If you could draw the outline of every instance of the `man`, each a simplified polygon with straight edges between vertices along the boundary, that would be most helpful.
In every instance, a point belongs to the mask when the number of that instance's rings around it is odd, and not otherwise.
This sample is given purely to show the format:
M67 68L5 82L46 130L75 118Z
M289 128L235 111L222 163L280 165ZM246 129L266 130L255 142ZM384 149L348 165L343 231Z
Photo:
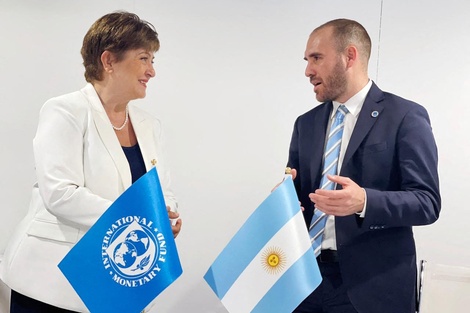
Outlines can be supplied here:
M305 53L307 64L305 75L311 80L318 101L323 103L296 119L290 147L288 166L292 168L292 174L299 199L304 209L305 222L310 226L315 208L326 215L326 226L322 235L317 258L323 278L322 284L298 306L295 312L321 313L414 313L416 309L416 250L411 226L430 224L437 220L440 212L440 199L437 166L437 151L427 112L422 106L381 90L368 77L368 64L371 48L370 38L363 26L353 20L337 19L326 23L314 30L308 40ZM322 176L325 148L334 118L341 104L345 106L337 171L338 175L326 176L337 187L332 190L321 189L320 183Z

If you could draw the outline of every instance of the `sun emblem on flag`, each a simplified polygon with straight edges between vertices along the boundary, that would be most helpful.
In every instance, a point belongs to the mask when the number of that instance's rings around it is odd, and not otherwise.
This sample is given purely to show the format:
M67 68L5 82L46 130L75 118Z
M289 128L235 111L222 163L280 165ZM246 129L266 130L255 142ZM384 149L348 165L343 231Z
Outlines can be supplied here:
M283 271L285 267L286 263L286 256L284 252L280 248L276 247L269 247L263 251L261 259L263 268L270 274L277 274Z

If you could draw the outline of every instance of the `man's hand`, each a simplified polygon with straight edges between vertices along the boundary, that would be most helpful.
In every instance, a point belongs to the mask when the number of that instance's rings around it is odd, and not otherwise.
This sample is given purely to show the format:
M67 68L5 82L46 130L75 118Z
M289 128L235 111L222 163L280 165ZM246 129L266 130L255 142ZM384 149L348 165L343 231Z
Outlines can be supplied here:
M292 180L294 180L296 178L297 174L297 173L296 169L290 169L290 175L292 176ZM281 181L272 188L271 192L272 192L284 181Z
M292 169L294 168L290 169L290 175L292 176L292 180L296 179L297 173L296 169ZM274 188L272 188L271 192L273 192L282 182L283 181L279 182ZM299 200L299 204L300 206L302 211L304 211L304 208L300 202Z
M328 179L334 183L342 185L343 189L341 190L329 190L317 189L314 193L310 193L309 196L310 200L315 203L315 207L328 215L341 216L345 216L361 212L363 209L365 201L365 190L362 188L349 178L336 175L328 175Z

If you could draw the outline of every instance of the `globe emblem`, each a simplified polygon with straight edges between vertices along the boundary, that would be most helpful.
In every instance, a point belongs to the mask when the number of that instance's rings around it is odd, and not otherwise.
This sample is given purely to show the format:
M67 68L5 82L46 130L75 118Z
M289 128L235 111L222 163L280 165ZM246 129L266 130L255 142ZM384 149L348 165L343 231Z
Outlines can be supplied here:
M137 250L135 246L131 243L126 241L127 242L122 242L117 245L114 251L114 261L119 267L123 268L127 268L131 266L135 261L137 257Z
M138 256L143 255L148 249L150 240L148 236L144 231L140 230L134 230L130 232L129 233L125 238L125 242L130 244L134 246L136 250Z

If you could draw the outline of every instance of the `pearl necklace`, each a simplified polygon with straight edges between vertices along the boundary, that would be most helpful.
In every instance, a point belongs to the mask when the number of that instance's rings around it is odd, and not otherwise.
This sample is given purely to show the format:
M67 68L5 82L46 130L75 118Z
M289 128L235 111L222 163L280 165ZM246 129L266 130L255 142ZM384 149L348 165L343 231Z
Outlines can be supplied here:
M114 130L119 131L123 129L127 124L129 119L129 115L128 106L126 106L125 116L125 120L123 124L121 125L123 126L117 127L112 124L111 124Z

